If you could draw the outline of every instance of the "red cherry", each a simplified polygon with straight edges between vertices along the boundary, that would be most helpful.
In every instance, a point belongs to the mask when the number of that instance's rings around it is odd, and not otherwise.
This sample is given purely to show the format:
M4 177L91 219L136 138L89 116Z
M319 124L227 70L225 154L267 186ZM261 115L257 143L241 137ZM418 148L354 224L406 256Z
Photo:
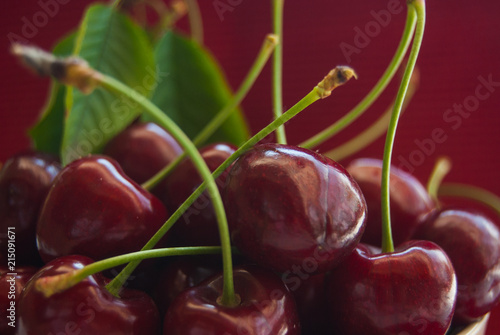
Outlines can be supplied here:
M220 245L217 221L208 193L204 192L198 199L183 215L179 221L175 223L170 232L172 244L177 245L189 246L198 245ZM165 205L170 212L174 212L191 194L203 182L197 170L189 159L184 159L170 175L169 175L156 187L152 191ZM216 169L237 149L234 145L226 143L216 143L205 146L199 150L202 157L211 171ZM216 180L219 190L223 188L226 183L227 171L219 176Z
M141 184L145 182L170 163L183 152L181 147L169 133L159 126L153 123L135 123L126 129L111 140L103 150L104 154L113 158L119 163L126 175L136 182Z
M230 172L224 198L232 238L235 245L245 256L261 265L265 265L285 274L304 272L308 274L324 272L332 268L344 258L351 253L359 241L364 229L366 213L366 205L362 194L356 183L342 166L312 151L293 146L273 144L257 145L236 160Z
M331 311L329 316L330 324L337 333L345 335L356 334L412 334L444 335L450 326L456 301L457 282L453 267L445 252L432 242L424 241L409 241L399 246L393 253L379 254L372 254L370 250L361 243L348 258L332 271L326 283Z
M124 289L120 292L120 298L114 297L105 288L106 280L99 274L91 276L63 292L54 294L48 298L36 288L35 283L37 279L64 273L80 268L93 262L89 258L81 256L66 256L51 261L31 278L21 295L18 308L18 333L31 335L40 334L105 334L154 335L159 333L160 321L157 309L151 298L146 294L140 291Z
M494 223L488 218L480 213L456 208L445 208L429 215L414 237L431 241L439 245L446 252L452 263L456 272L458 285L457 302L453 323L459 325L466 325L488 313L500 300L500 232Z
M326 274L316 274L318 275L309 276L301 280L297 276L293 282L285 283L295 299L300 319L301 327L303 335L326 335L331 333L328 320L328 303L326 297L325 282Z
M97 260L121 254L140 250L166 220L167 216L166 210L158 199L127 177L115 161L104 156L95 155L74 161L66 166L56 178L43 206L37 226L37 239L40 254L46 262L61 256L73 254L81 254Z
M6 315L0 319L0 334L7 335L15 334L17 323L17 319L16 315L17 311L17 307L21 293L26 284L29 280L38 270L34 267L20 267L15 269L15 271L8 271L7 269L2 273L0 273L0 310Z
M197 285L208 278L222 271L222 264L220 264L220 256L216 255L217 259L210 257L202 256L198 257L190 256L177 259L172 262L167 264L158 276L158 280L152 296L156 302L162 316L164 315L173 300L180 294L187 289Z
M268 270L253 266L247 266L234 270L234 277L235 289L241 299L241 303L235 307L226 307L218 304L217 299L221 296L223 283L222 275L215 276L199 285L185 291L178 296L173 302L166 314L164 324L164 335L177 335L196 334L213 335L234 334L269 335L291 335L300 334L299 322L294 300L280 278Z
M54 156L38 153L29 153L15 156L5 162L0 172L0 231L0 251L2 263L6 265L7 261L8 241L8 229L15 237L15 261L18 266L23 264L32 265L42 265L36 244L36 223L40 210L54 178L59 172L61 168Z
M396 246L410 239L416 228L421 221L422 216L430 212L435 206L426 190L418 180L410 174L396 167L391 166L390 181L390 201L393 241ZM382 244L381 184L382 166L382 161L377 159L372 159L364 158L355 160L348 165L347 169L351 175L356 181L361 189L365 198L369 214L367 218L366 228L360 242L378 246Z

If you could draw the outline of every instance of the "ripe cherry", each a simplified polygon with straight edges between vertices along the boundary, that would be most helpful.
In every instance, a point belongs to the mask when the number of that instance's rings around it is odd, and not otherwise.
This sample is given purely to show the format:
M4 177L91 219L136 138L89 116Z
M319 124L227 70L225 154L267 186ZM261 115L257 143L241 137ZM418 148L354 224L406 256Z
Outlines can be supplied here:
M119 163L126 175L136 182L140 184L145 182L170 163L183 152L181 147L169 133L159 126L153 123L134 123L107 143L103 151L104 154L113 158Z
M331 272L326 282L330 309L329 319L333 331L342 335L375 334L445 334L451 323L456 300L457 281L453 267L445 252L432 242L422 241L410 241L402 244L392 253L374 254L361 243L349 257Z
M15 156L5 162L0 172L0 231L0 251L2 264L7 264L7 250L8 238L7 231L10 230L15 236L15 261L18 266L23 264L32 265L42 265L36 244L36 224L40 210L51 185L61 168L56 158L50 155L39 153L28 153Z
M216 218L208 193L204 192L193 205L190 206L179 221L175 223L170 232L171 236L170 240L172 244L177 245L191 246L196 245L219 245L220 243ZM190 159L185 159L152 191L165 205L170 212L174 212L191 194L202 182L202 180ZM210 170L213 171L231 155L237 149L234 145L226 143L214 143L200 149L200 153ZM226 183L227 172L224 172L215 180L220 191Z
M175 298L185 290L199 284L210 277L222 271L222 264L220 264L220 256L216 255L217 259L211 257L203 256L193 257L195 256L182 257L167 263L159 274L152 296L156 302L160 312L160 315L164 315L170 305Z
M217 275L198 285L183 292L174 300L166 314L164 323L163 334L168 335L202 334L207 335L238 334L281 335L293 335L300 334L300 326L295 304L293 298L278 276L268 270L253 266L246 266L234 270L235 291L239 294L241 301L239 305L234 307L226 307L219 304L217 300L221 296L223 282L222 275Z
M0 320L0 333L6 335L15 334L17 323L16 313L17 307L21 293L29 279L37 272L37 268L29 266L16 268L13 271L8 271L6 268L0 272L0 309L3 313L7 313Z
M158 199L127 177L117 163L108 157L96 155L76 160L66 166L56 178L43 206L37 226L37 238L40 254L46 262L61 256L73 254L85 255L96 260L140 250L166 220L167 216L166 210Z
M231 234L234 244L249 259L287 274L299 272L310 274L324 272L332 268L353 251L359 241L364 229L366 214L366 205L360 189L344 168L335 162L312 151L293 146L274 144L257 145L237 159L229 173L228 183L225 192L225 202Z
M424 215L428 213L434 208L434 204L423 185L412 175L396 167L392 166L390 176L390 201L393 241L396 246L410 239L416 228L420 223ZM362 242L376 246L381 246L382 230L381 197L382 160L374 159L363 158L352 161L346 168L356 181L361 189L365 198L368 210L368 214L366 228L361 240Z
M457 325L466 325L488 313L500 300L500 232L492 220L478 212L458 208L447 207L436 211L430 214L416 232L415 238L429 240L439 245L448 255L456 271L458 285L457 302L453 323Z
M151 335L159 333L160 323L158 311L151 298L143 292L129 289L122 289L119 298L112 295L105 289L106 279L99 274L88 277L74 286L62 292L46 297L36 286L36 281L41 278L65 273L80 268L92 262L89 258L81 256L64 256L50 262L37 272L27 284L21 295L18 308L18 334L108 334Z

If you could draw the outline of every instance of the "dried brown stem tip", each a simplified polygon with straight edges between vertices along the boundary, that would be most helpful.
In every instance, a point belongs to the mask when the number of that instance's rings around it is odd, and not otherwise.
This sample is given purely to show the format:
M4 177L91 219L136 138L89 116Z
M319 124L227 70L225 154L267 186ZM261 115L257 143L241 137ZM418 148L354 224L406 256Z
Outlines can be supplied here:
M322 99L328 97L335 88L344 84L352 78L357 79L357 75L353 69L347 66L338 66L330 71L324 78L319 84L318 82L317 89L318 93Z
M87 62L82 59L75 57L59 58L37 47L19 44L13 44L11 48L11 53L19 58L23 62L25 66L34 71L41 76L50 76L67 85L74 86L86 94L90 93L97 87L100 74L89 66Z

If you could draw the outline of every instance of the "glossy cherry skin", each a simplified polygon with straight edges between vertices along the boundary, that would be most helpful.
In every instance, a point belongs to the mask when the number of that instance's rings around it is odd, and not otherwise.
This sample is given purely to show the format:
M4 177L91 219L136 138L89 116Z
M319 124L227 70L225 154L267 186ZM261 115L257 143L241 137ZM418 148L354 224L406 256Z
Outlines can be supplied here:
M37 272L37 268L29 266L16 268L14 271L9 272L6 268L4 273L0 273L0 310L6 315L0 319L0 334L7 335L15 334L17 324L16 320L17 306L21 292L31 277Z
M115 161L105 156L96 155L79 159L67 165L56 178L43 206L37 226L37 238L40 255L46 262L61 256L73 254L84 255L96 260L140 250L166 220L167 216L166 210L160 201L126 176Z
M173 245L189 246L198 245L219 245L220 242L216 217L208 193L204 192L188 209L172 228L170 234L170 240ZM152 191L165 205L170 212L174 212L196 189L203 182L197 170L189 159L185 159L179 165L169 176ZM209 168L212 172L216 169L237 149L234 145L226 143L214 143L206 146L200 149L200 153ZM219 176L216 180L219 190L223 188L226 182L228 172L226 171Z
M161 272L152 296L156 303L160 311L160 315L164 315L170 305L175 298L185 290L199 284L210 277L222 271L222 265L220 261L220 255L208 257L204 256L193 257L195 256L182 257L167 263ZM218 257L216 259L211 257Z
M497 227L490 219L478 212L454 208L446 208L431 213L418 230L415 237L431 241L439 245L447 254L451 260L456 272L458 285L457 302L453 323L459 325L466 325L486 314L500 301L500 233Z
M457 282L453 267L445 252L432 242L424 241L408 241L399 246L393 253L373 254L364 244L359 244L353 253L329 275L326 283L330 308L329 319L333 330L342 335L359 334L409 334L444 335L450 326L456 301Z
M159 126L153 123L134 123L108 142L103 150L103 154L111 157L117 161L127 176L136 182L140 184L145 182L170 163L183 152L182 148L169 133Z
M88 257L71 255L53 260L36 273L28 283L21 295L18 308L18 334L34 335L47 334L72 334L87 335L104 334L155 335L160 333L160 321L158 311L152 299L143 292L124 288L120 293L120 298L114 297L105 288L106 280L99 274L88 277L81 282L63 292L57 293L48 298L36 289L35 283L37 279L65 273L92 263Z
M27 153L15 156L5 162L0 171L0 231L0 251L2 264L7 264L7 249L8 240L7 231L11 226L11 232L15 233L15 242L16 246L15 257L16 265L33 265L37 266L42 264L36 245L36 224L40 210L51 185L55 177L59 172L61 167L54 156L38 153Z
M247 258L284 274L300 272L311 274L324 272L332 268L344 258L350 254L359 241L364 230L366 214L366 205L360 189L344 168L335 162L312 151L293 146L274 144L263 144L252 148L236 160L230 172L224 198L231 234L234 244Z
M210 335L237 334L260 335L291 335L300 334L300 326L294 300L280 278L269 270L254 266L247 266L234 269L234 276L235 290L241 299L241 303L235 307L225 307L218 304L217 300L222 294L223 279L221 274L181 293L173 302L165 315L163 335L193 335L197 334Z
M430 212L435 206L423 185L412 175L396 167L391 166L390 179L390 200L392 228L392 232L394 244L398 245L410 239L416 228L421 221L422 216ZM377 159L362 158L353 161L346 167L351 175L356 181L364 194L368 209L368 213L366 228L361 240L362 243L370 244L376 246L381 246L382 234L381 228L382 224L381 203L381 187L382 161Z

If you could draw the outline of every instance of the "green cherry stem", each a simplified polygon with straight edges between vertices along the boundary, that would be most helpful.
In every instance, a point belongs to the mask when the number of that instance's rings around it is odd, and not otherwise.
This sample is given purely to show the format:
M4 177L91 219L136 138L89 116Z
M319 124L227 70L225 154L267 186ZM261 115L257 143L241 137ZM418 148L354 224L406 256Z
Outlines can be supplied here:
M66 273L47 277L39 278L35 284L37 290L41 292L47 297L70 288L90 276L95 274L133 261L172 256L203 255L220 254L223 249L219 246L204 246L202 247L186 247L164 248L129 253L117 256L94 262L82 268Z
M171 133L172 135L187 152L204 180L200 186L171 216L146 244L141 250L151 250L174 223L201 194L207 187L218 221L222 251L224 278L223 294L218 301L225 306L235 306L239 300L234 291L231 250L229 232L227 221L221 198L215 180L241 153L248 149L315 101L330 96L334 89L344 84L356 74L350 67L338 67L329 72L321 82L307 95L289 110L246 142L217 169L212 174L195 146L176 124L170 120L167 116L146 98L126 85L91 68L84 60L77 58L59 58L38 48L17 44L12 45L11 52L21 60L30 68L37 71L39 75L49 75L68 85L75 86L87 94L99 87L106 89L112 93L127 97L137 103L161 126ZM117 295L122 285L141 261L132 261L106 286L112 294ZM57 72L53 73L55 67Z
M365 148L372 143L386 132L394 106L393 102L390 107L372 124L365 130L346 142L334 148L323 154L324 155L336 161L340 161L350 156L351 156ZM414 71L402 108L402 112L405 111L415 93L418 85L418 75L415 75L417 71Z
M380 79L362 101L358 103L355 107L344 116L330 126L326 128L312 137L302 142L299 146L306 148L315 148L348 126L366 111L383 92L394 76L397 70L400 66L409 47L416 25L416 15L408 15L402 37L395 53L390 63Z
M233 278L231 249L229 232L226 215L220 194L212 174L196 147L183 131L165 114L157 107L146 98L138 93L134 90L115 79L101 74L97 79L101 86L105 89L120 96L124 96L141 105L145 113L149 114L157 124L164 128L174 137L191 159L195 167L202 178L207 184L207 188L217 219L221 242L223 258L224 276L224 288L221 303L226 306L235 306L237 299L235 296ZM111 293L116 295L121 288L123 281L116 280L116 276L106 287Z
M281 43L277 46L273 56L273 70L272 74L273 90L273 113L275 119L282 115L283 111L282 92L282 75L283 43L283 9L285 0L272 0L273 24L273 33L279 37ZM276 129L276 137L277 143L283 144L287 143L285 130L285 126L281 126Z
M262 71L276 45L279 44L277 36L272 34L267 35L255 60L247 75L238 89L231 99L226 105L204 128L193 140L193 143L197 146L199 146L207 141L210 137L224 122L231 115L246 96L258 77ZM168 165L140 186L148 190L152 189L172 171L177 167L180 162L186 157L186 153L184 152Z
M390 213L390 169L392 154L397 127L403 104L409 84L418 56L423 38L425 27L425 2L422 0L408 0L408 16L412 17L416 15L417 19L415 35L403 78L398 91L388 128L384 150L383 160L381 192L382 214L382 252L387 253L395 251L392 237Z
M354 76L354 72L351 68L345 67L338 67L334 69L309 93L287 111L264 128L242 145L212 173L213 178L216 178L224 171L244 152L252 147L279 127L299 113L307 107L318 100L328 97L335 88L344 84ZM169 218L164 224L146 244L141 250L147 250L153 248L156 244L202 193L207 186L206 180L204 181ZM133 261L126 265L123 269L113 280L119 281L123 282L134 270L139 265L140 261Z
M444 183L440 185L438 192L438 196L443 197L457 197L470 199L478 202L488 206L494 210L500 215L500 197L493 193L489 191L479 187L465 184L457 183Z
M144 112L149 114L155 122L169 132L184 149L192 160L193 164L206 184L207 188L217 219L221 243L224 273L224 283L223 292L220 302L226 306L234 306L238 300L234 291L230 238L226 215L219 191L211 172L196 147L182 130L165 114L159 108L138 92L117 80L99 72L89 66L87 62L77 57L57 58L52 54L35 47L17 44L13 44L11 52L22 60L30 68L36 70L39 75L49 75L68 85L77 87L84 93L88 94L96 88L100 87L118 96L123 96L137 103L143 108ZM118 278L114 278L106 287L111 294L117 296L123 284L132 272L121 271ZM155 245L151 245L150 249Z
M438 208L440 207L440 203L438 197L438 191L442 182L446 175L450 172L452 165L451 160L447 157L441 157L437 160L429 179L427 185L427 192Z

